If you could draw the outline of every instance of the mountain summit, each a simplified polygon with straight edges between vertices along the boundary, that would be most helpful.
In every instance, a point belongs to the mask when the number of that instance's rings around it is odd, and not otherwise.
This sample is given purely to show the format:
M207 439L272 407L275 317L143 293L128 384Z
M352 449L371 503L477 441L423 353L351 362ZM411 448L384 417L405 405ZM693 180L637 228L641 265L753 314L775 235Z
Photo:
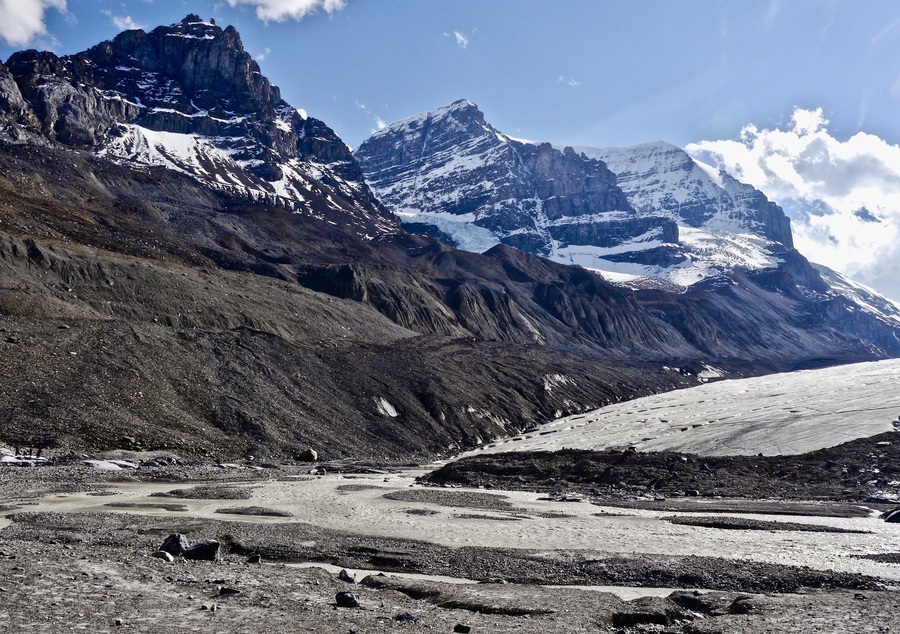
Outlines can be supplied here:
M425 229L464 250L483 251L500 242L551 259L569 244L607 244L640 236L674 240L675 226L667 221L633 218L633 210L609 169L600 161L553 148L549 143L539 144L521 141L500 133L485 121L483 113L471 101L461 100L437 110L397 122L373 134L354 152L365 172L367 180L384 204L393 210L411 230ZM615 236L597 234L595 221L600 216Z
M307 214L321 214L339 207L352 216L365 234L392 233L397 227L373 199L348 148L327 125L282 101L279 89L261 74L259 66L244 49L239 35L232 25L224 29L193 14L178 23L149 31L130 30L76 55L62 57L32 50L15 53L0 69L0 104L7 103L6 138L20 139L30 131L67 146L87 148L99 156L133 165L162 167L182 172L218 190L249 201L262 201Z

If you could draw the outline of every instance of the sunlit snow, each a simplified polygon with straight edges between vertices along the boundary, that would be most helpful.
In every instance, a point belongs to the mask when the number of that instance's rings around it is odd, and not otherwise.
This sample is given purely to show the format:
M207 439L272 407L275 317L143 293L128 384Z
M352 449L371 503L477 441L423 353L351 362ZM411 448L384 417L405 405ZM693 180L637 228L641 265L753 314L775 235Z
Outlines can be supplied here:
M563 448L598 449L633 446L640 451L672 450L703 455L771 455L803 453L900 428L900 359L741 379L725 380L612 405L589 413L566 417L545 425L514 442L508 439L485 445L472 453L515 451L557 450ZM717 372L709 368L709 379Z

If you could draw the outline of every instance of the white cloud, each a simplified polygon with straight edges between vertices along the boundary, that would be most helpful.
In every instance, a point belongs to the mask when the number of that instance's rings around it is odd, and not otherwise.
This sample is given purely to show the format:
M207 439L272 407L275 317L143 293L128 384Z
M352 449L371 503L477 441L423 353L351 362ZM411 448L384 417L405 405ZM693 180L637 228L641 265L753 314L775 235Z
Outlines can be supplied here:
M765 18L765 22L766 26L772 26L782 12L783 8L781 0L771 0Z
M254 58L255 61L260 62L264 61L269 54L271 53L271 49L269 47L265 47L262 53L256 55Z
M44 20L46 9L54 8L62 12L66 11L66 0L0 0L0 36L9 46L23 46L28 44L37 36L46 34L46 26Z
M120 30L129 30L144 29L145 27L137 23L129 16L116 16L109 10L102 10L101 12L109 17L115 27Z
M306 16L317 11L322 10L329 14L343 10L346 6L346 0L226 0L231 7L242 5L256 6L256 14L259 19L265 22L273 21L282 22L289 19L300 20Z
M572 87L577 87L582 85L582 82L571 77L564 75L560 75L557 80L557 83L561 84L565 84Z
M454 31L453 34L455 38L457 44L462 48L467 48L469 43L469 39L465 35L458 31Z
M380 116L373 113L366 103L362 102L356 101L356 106L370 117L371 117L375 124L377 128L372 129L372 133L376 132L377 130L381 130L387 127L387 124Z
M769 130L748 125L741 132L739 140L704 141L686 146L688 152L727 171L740 180L759 189L791 215L796 248L811 260L833 268L896 299L900 297L900 148L874 135L860 132L843 142L830 134L821 108L814 110L796 108L788 125Z

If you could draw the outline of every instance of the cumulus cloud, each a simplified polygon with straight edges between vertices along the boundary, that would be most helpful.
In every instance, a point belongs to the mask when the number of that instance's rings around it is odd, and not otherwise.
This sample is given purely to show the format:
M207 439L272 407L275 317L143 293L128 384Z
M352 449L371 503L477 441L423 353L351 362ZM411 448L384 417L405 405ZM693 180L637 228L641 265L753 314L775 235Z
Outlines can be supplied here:
M306 16L321 10L329 14L343 10L346 6L346 0L226 0L231 7L242 5L256 6L256 14L259 19L265 22L273 21L282 22L291 19L299 21Z
M687 151L698 158L724 169L736 178L761 190L792 217L795 246L811 260L833 268L896 299L900 297L900 148L876 136L861 132L843 141L831 135L821 108L813 110L796 108L789 123L781 128L761 129L749 124L742 130L738 140L701 141L687 146Z
M45 15L46 10L53 8L63 12L67 9L66 0L0 0L0 36L9 46L23 46L29 44L35 37L46 34Z

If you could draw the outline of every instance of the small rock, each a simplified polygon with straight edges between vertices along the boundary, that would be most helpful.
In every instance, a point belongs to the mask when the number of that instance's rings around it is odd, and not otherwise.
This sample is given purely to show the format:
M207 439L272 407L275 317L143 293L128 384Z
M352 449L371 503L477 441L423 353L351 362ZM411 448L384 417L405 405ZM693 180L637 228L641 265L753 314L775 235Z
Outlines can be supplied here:
M318 455L316 451L312 449L306 449L297 456L298 460L304 462L316 462L318 459Z
M253 554L248 557L245 562L247 564L261 564L262 560L262 559L261 555L257 554Z
M124 623L122 619L116 619L114 622L115 626L120 627L124 625Z
M161 551L164 551L174 556L180 555L191 546L190 545L187 539L183 534L177 533L173 533L166 538L160 548Z
M356 608L360 605L358 596L355 593L343 591L336 593L335 600L338 607L351 608Z
M695 489L689 489L685 491L685 495L688 496L694 496L692 497L700 496L700 491Z
M161 559L167 562L174 562L174 556L169 552L165 550L159 550L155 552L150 556L159 559Z
M467 634L471 632L471 626L459 623L454 626L453 632L459 634Z
M408 612L404 612L394 616L394 620L399 622L403 622L414 623L418 622L418 617Z
M15 335L11 335L6 338L6 342L15 344L20 343L20 339L19 337Z
M239 594L241 594L241 591L234 588L220 586L217 588L218 592L218 596L229 596Z
M345 569L342 569L338 575L338 578L343 581L350 583L356 583L355 574L352 574Z

